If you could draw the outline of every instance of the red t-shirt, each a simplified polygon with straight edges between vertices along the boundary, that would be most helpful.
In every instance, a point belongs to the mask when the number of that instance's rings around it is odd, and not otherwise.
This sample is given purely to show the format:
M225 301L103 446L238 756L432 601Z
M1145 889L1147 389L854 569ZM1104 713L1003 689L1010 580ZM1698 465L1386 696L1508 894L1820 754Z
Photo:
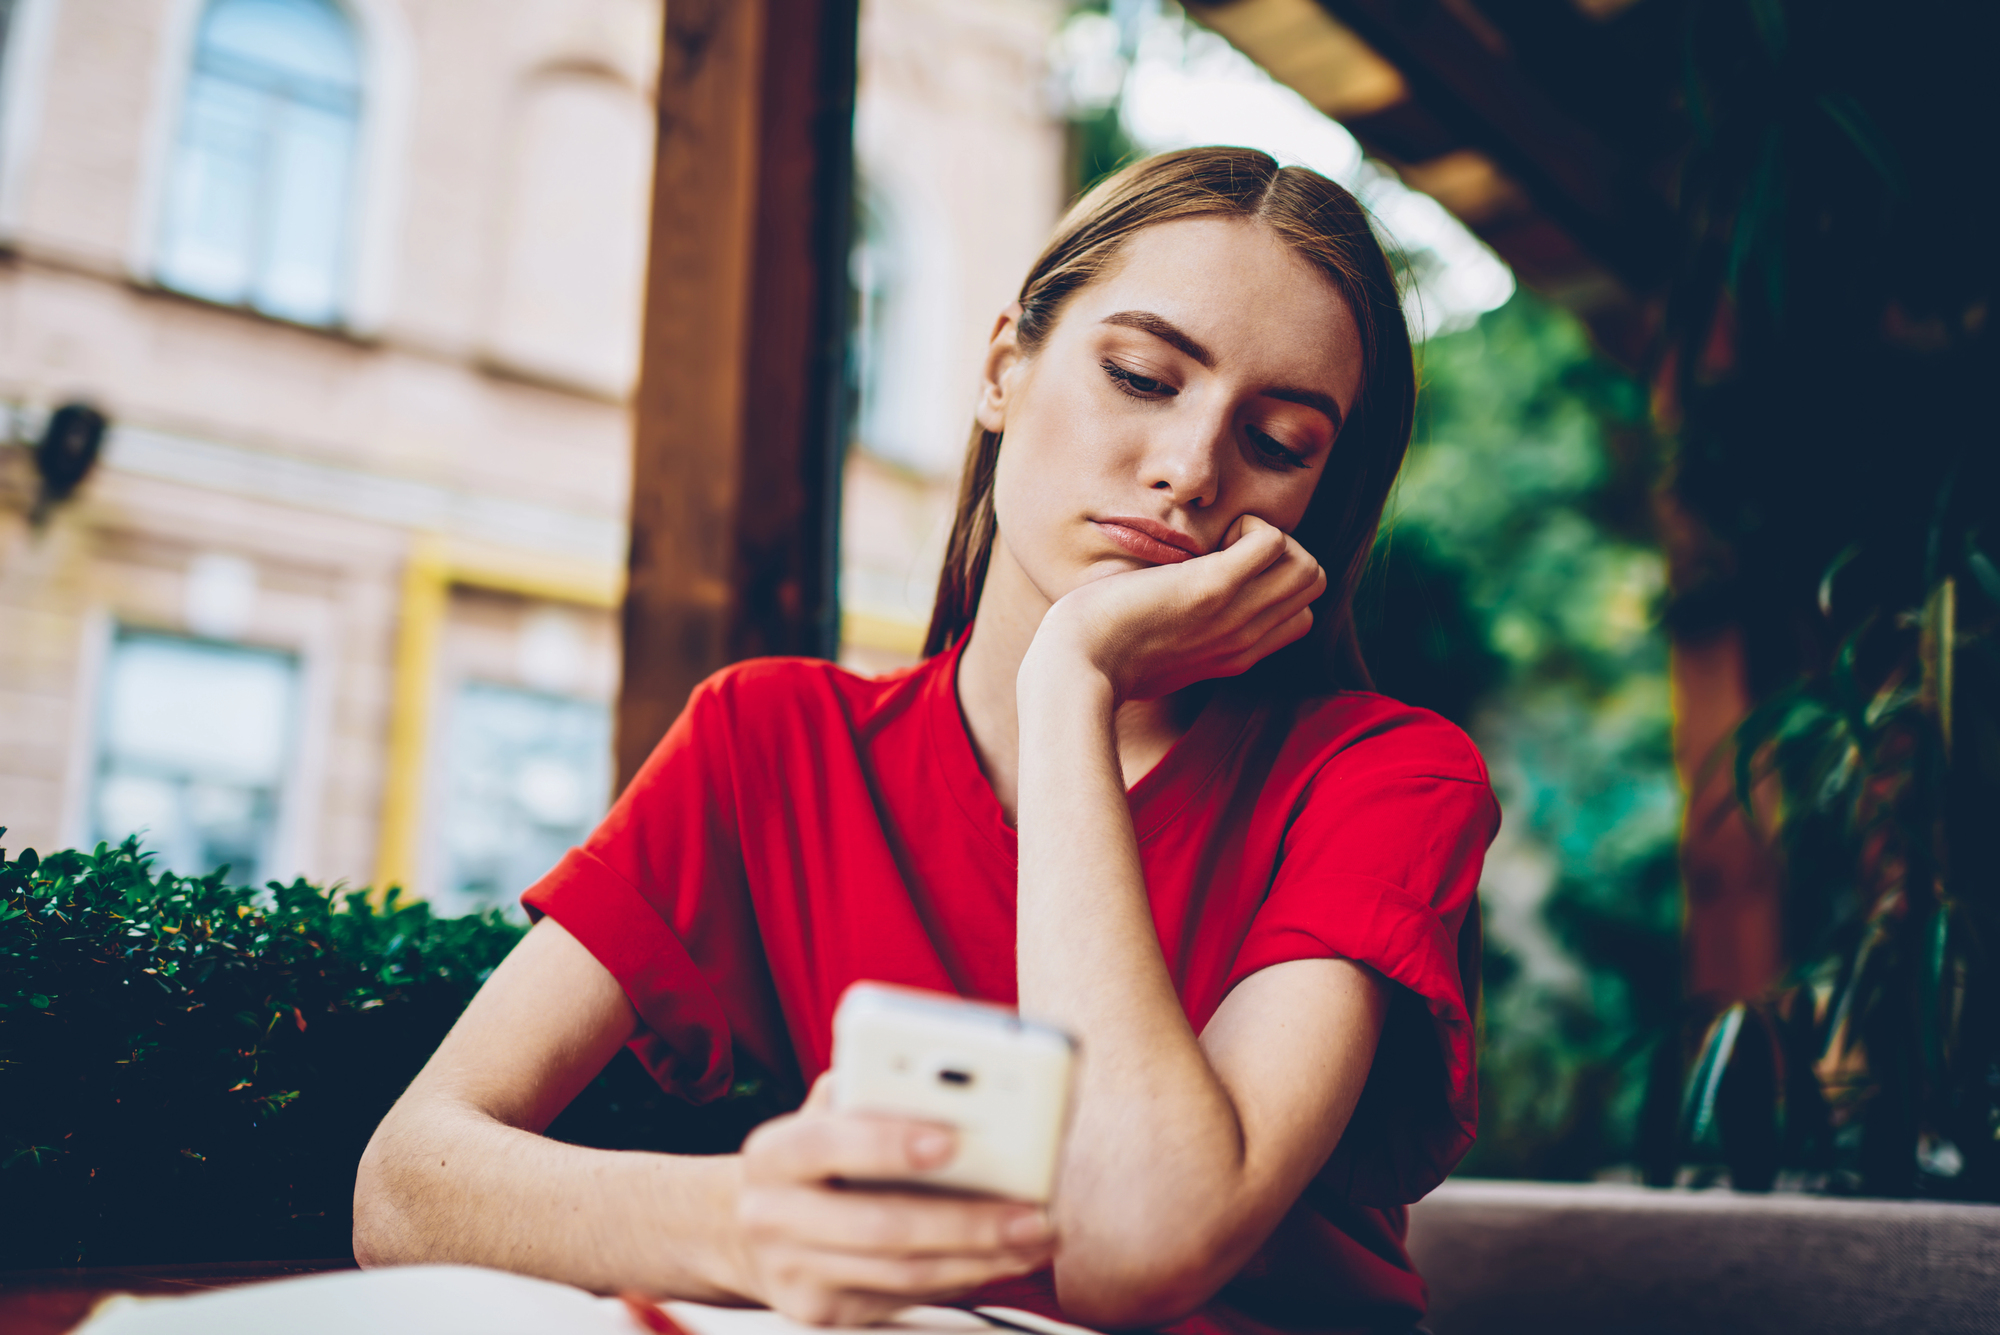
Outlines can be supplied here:
M804 1087L829 1065L833 1006L849 983L870 978L1014 1004L1017 839L981 770L956 702L956 650L901 673L867 679L814 659L739 663L707 680L599 828L523 897L530 910L557 918L621 983L645 1024L632 1046L662 1086L701 1103L729 1091L736 1051ZM1470 1146L1476 1126L1473 1031L1467 1001L1477 966L1476 926L1460 940L1498 814L1481 759L1465 735L1437 716L1370 693L1345 693L1288 707L1257 702L1236 683L1220 686L1184 736L1128 795L1159 940L1187 1016L1198 1033L1238 980L1288 959L1338 957L1367 963L1399 985L1359 1107L1332 1157L1243 1272L1204 1308L1169 1329L1189 1335L1405 1328L1422 1316L1426 1292L1402 1245L1407 1205L1435 1186ZM1047 1272L983 1290L978 1299L1062 1316Z

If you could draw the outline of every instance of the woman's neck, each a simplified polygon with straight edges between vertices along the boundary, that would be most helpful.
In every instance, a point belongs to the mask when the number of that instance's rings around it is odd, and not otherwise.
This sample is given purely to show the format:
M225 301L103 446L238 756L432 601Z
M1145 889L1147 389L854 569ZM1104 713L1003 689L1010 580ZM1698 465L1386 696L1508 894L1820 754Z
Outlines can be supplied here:
M957 699L978 759L1010 823L1015 819L1019 755L1016 680L1021 664L1050 603L1013 558L1003 539L996 535L971 634L957 666ZM1114 728L1124 781L1128 789L1164 757L1188 726L1173 698L1125 702L1115 711Z

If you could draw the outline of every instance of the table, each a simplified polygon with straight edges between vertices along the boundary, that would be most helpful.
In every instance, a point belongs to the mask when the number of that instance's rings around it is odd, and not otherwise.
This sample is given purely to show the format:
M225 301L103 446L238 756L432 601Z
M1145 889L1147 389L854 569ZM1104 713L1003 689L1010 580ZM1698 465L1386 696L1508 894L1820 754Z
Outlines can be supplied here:
M62 1335L79 1323L102 1297L119 1292L162 1294L190 1293L262 1281L356 1268L351 1256L297 1261L264 1261L120 1267L96 1267L0 1272L0 1335Z

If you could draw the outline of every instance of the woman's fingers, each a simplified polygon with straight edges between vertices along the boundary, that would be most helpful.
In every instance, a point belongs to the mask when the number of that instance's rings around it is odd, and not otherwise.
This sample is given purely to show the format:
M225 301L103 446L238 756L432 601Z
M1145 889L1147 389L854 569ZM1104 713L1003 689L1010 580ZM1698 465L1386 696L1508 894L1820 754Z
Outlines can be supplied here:
M867 1324L911 1303L957 1296L999 1277L1025 1273L1048 1263L1055 1244L1046 1210L1024 1203L838 1186L836 1182L896 1181L945 1164L957 1147L951 1129L923 1122L831 1112L824 1083L816 1085L802 1112L764 1124L744 1144L735 1223L756 1276L755 1294L777 1310L811 1323Z
M1092 582L1064 597L1073 615L1044 625L1062 627L1056 634L1072 638L1087 660L1107 675L1120 699L1155 699L1201 679L1234 675L1308 631L1311 617L1300 615L1326 590L1327 578L1312 555L1284 531L1253 515L1242 515L1230 526L1218 550L1184 563L1131 572Z
M744 1143L745 1171L750 1180L764 1182L816 1182L835 1178L861 1181L902 1179L946 1164L955 1151L955 1137L950 1127L900 1119L843 1115L813 1111L764 1124Z
M968 1258L946 1257L896 1258L798 1249L772 1254L765 1298L768 1306L796 1320L816 1325L862 1326L878 1323L902 1308L918 1303L950 1301L993 1281L1038 1269L1045 1261L1033 1258Z
M898 1305L955 1297L1001 1277L1022 1274L1040 1268L1041 1260L1023 1257L900 1257L833 1251L797 1252L788 1258L794 1283L862 1295L876 1295L899 1299Z
M843 1191L811 1186L765 1187L744 1194L738 1216L746 1230L761 1237L782 1237L797 1244L830 1250L917 1256L1017 1254L1036 1257L1045 1253L1053 1236L1045 1210L1022 1203L880 1191Z
M1269 568L1284 558L1296 544L1281 530L1252 515L1245 514L1231 527L1222 545L1211 557L1225 579L1234 582L1244 581Z
M1324 572L1313 558L1289 538L1283 538L1284 546L1279 559L1267 565L1232 590L1227 609L1241 618L1234 629L1258 639L1271 622L1283 622L1324 593L1327 581Z
M1322 568L1301 550L1297 556L1269 569L1245 586L1239 604L1249 612L1247 621L1260 632L1271 622L1282 622L1317 599L1326 590L1327 580Z

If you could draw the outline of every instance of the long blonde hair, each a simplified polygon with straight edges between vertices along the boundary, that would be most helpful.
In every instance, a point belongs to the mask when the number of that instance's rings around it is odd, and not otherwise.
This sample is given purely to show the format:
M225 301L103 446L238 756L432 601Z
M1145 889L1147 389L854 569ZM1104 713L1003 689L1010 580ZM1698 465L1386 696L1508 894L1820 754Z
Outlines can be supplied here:
M1314 628L1305 639L1258 665L1260 674L1302 695L1371 685L1353 626L1352 601L1369 558L1387 495L1405 456L1413 424L1416 384L1411 344L1392 269L1360 203L1341 186L1303 167L1282 167L1265 152L1211 146L1168 153L1134 163L1095 186L1069 210L1019 290L1018 345L1030 355L1044 343L1072 294L1109 272L1125 241L1142 228L1174 220L1216 216L1257 220L1323 273L1347 302L1359 327L1363 359L1362 388L1294 536L1328 571L1328 589L1314 605ZM975 424L924 652L931 656L950 646L972 622L996 534L994 478L1002 437Z

